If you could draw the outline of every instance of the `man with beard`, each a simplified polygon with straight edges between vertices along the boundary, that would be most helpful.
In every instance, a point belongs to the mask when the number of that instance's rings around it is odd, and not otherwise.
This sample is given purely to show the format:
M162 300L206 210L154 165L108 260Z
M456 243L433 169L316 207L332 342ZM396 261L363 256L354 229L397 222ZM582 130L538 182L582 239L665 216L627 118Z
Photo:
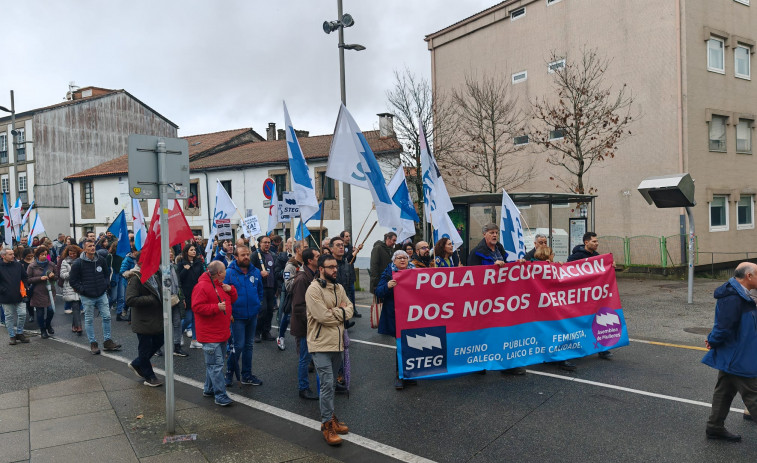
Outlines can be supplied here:
M255 332L264 291L261 272L251 265L250 252L249 248L245 246L238 246L235 251L236 260L229 264L224 283L233 286L236 290L238 297L232 305L232 330L234 347L237 354L241 354L241 383L247 385L262 386L262 381L252 374L253 337ZM228 371L231 372L235 369L229 366ZM227 377L227 384L231 379Z
M354 284L356 280L354 266L347 261L345 253L345 246L342 238L337 236L331 239L329 243L332 253L337 262L338 267L337 274L337 281L342 285L354 307L355 307L355 297ZM347 321L346 328L354 326L355 321ZM353 317L359 318L362 317L355 309Z
M309 386L308 369L311 359L306 339L307 333L307 315L305 295L309 286L319 271L317 263L321 253L317 249L310 248L302 250L302 259L303 263L302 270L297 273L291 285L292 299L292 308L290 330L295 339L299 355L298 368L298 381L299 397L308 400L318 400L318 395L313 393Z
M351 238L351 234L348 230L344 230L339 235L344 242L345 246L345 257L349 263L353 261L353 257L358 254L363 247L362 243L356 246L356 247L352 245Z
M411 261L416 268L428 268L435 267L434 261L431 257L430 252L430 248L427 242L421 241L416 244L415 248L415 252Z
M229 240L224 240L217 254L212 260L222 262L227 269L229 265L233 260L233 243Z
M251 265L257 269L260 269L260 273L263 279L263 296L256 329L255 342L260 342L261 340L272 341L278 339L270 333L273 314L276 302L276 282L274 274L275 257L271 250L271 239L265 235L259 239L259 249L251 258Z
M345 424L339 421L334 412L334 398L337 373L342 364L342 354L344 349L343 336L343 325L352 316L353 308L343 288L337 281L337 263L333 256L323 254L318 261L318 269L321 277L313 281L308 288L305 296L307 311L307 343L320 380L320 406L321 430L327 443L331 445L338 445L343 441L337 434L346 434L349 430Z

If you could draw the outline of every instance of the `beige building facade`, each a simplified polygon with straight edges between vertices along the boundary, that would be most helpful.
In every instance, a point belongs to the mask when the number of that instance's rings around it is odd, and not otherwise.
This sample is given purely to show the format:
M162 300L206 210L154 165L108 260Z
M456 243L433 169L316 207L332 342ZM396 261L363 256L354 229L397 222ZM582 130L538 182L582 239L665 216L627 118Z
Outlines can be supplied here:
M615 157L592 168L584 180L596 189L596 232L602 236L673 236L686 231L681 227L684 211L677 209L657 209L648 205L635 189L644 178L687 171L695 180L697 205L693 210L701 263L709 263L713 251L715 262L743 259L745 250L757 253L757 232L754 225L754 200L757 193L757 165L752 146L757 100L757 88L751 78L751 64L757 38L757 1L751 0L636 0L632 2L605 0L507 0L426 37L431 56L432 80L434 94L446 94L463 85L467 75L499 76L511 82L512 91L525 111L532 99L554 95L550 66L549 57L552 52L568 60L580 58L582 48L594 49L611 61L605 81L617 91L625 82L635 97L634 109L640 116L629 127L633 135L620 143ZM524 162L536 162L537 177L517 190L522 192L557 191L550 176L564 173L545 162L547 154L536 149Z

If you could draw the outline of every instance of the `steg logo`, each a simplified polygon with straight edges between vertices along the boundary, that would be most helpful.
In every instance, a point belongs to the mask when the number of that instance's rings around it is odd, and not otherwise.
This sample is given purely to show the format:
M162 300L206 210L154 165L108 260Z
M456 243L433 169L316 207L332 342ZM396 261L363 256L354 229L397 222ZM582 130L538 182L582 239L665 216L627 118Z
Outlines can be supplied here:
M402 330L401 336L402 373L404 378L433 375L447 372L447 363L446 359L447 351L446 326Z

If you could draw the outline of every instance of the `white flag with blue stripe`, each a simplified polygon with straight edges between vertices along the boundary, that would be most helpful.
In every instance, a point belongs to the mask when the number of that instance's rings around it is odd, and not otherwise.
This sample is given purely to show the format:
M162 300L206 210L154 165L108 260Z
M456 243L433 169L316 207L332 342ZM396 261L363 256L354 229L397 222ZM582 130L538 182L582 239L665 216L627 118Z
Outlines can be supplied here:
M300 217L309 218L318 212L319 206L314 186L314 182L309 170L292 124L290 118L285 101L284 104L287 150L293 189L298 207L299 207Z
M422 125L419 120L419 143L421 151L421 163L423 183L424 205L425 215L427 221L434 222L434 214L438 212L448 213L454 208L437 164L433 155L428 145Z
M503 193L501 211L500 231L502 244L506 252L505 262L513 262L525 257L526 252L520 213L517 207L503 188Z
M332 142L326 175L330 178L369 190L372 195L378 218L378 222L382 227L393 228L399 221L399 210L395 205L387 189L386 182L379 164L364 135L353 118L344 105L341 105Z
M132 206L133 228L136 250L140 251L144 245L148 234L142 209L139 200L135 198L132 198Z
M32 225L31 230L28 237L27 246L31 246L33 241L34 237L40 234L45 233L45 229L40 217L39 214L35 214L35 219Z
M404 167L401 165L390 181L387 187L388 191L391 196L394 203L399 210L399 220L396 226L391 227L398 235L397 239L400 243L416 234L415 223L421 220L416 211L407 186L404 171Z

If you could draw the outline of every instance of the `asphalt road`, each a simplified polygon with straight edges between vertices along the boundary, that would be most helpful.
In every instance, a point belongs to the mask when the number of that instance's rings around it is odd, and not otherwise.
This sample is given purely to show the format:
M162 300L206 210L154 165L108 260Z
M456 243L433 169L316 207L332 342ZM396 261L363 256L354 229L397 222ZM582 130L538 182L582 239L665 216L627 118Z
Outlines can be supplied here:
M742 420L740 413L731 413L727 425L730 431L742 434L745 440L739 444L708 441L703 434L717 372L700 363L704 335L700 331L710 328L714 305L710 294L719 282L698 280L694 306L685 305L686 282L620 279L618 283L632 341L630 346L616 350L612 361L600 360L596 356L575 360L580 369L570 374L549 365L534 366L526 376L516 377L490 372L484 376L476 374L446 380L420 381L418 386L399 391L393 389L394 359L393 338L376 334L369 326L367 308L358 306L365 315L351 331L352 384L350 397L337 396L336 411L340 419L348 423L353 433L430 460L442 462L561 461L748 461L757 453L757 424ZM261 387L235 385L230 391L310 419L318 419L318 402L298 399L296 381L296 355L292 336L287 336L288 350L280 352L273 341L254 345L253 373L265 382ZM95 357L81 354L68 365L46 364L42 355L25 362L3 362L4 389L29 381L60 381L61 375L84 374L103 366ZM176 374L201 381L204 377L204 364L201 350L189 350L190 358L173 357ZM113 320L113 337L125 346L118 355L130 359L136 356L136 338L127 323ZM62 303L54 320L57 337L87 346L86 336L78 337L70 332L70 315L62 314ZM288 434L317 433L309 429L292 425ZM645 344L644 339L683 346ZM162 368L164 359L155 357L154 366ZM99 318L94 325L101 341ZM733 407L744 408L738 397ZM33 342L55 343L34 338ZM361 293L362 304L368 299Z

